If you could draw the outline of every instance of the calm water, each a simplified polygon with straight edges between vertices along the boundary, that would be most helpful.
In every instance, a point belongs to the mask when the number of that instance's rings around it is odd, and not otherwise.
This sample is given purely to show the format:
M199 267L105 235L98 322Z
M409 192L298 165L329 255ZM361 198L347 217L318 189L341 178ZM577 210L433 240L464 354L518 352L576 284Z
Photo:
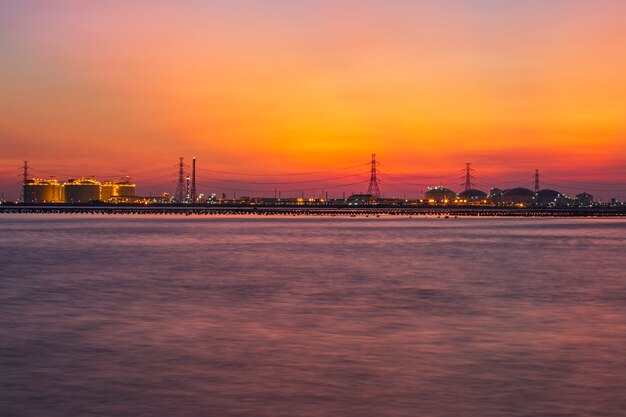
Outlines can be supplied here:
M1 215L0 224L0 415L25 417L70 416L195 416L625 416L626 408L626 220L561 219L247 218Z

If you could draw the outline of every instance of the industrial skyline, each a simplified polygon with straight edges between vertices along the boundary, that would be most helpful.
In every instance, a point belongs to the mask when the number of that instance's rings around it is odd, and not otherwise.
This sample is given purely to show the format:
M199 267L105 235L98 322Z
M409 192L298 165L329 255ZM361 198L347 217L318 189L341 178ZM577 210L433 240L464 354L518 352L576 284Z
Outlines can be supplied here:
M623 200L622 194L626 195L626 183L594 185L546 175L538 168L528 171L526 178L522 177L515 180L499 181L492 177L483 175L481 169L475 169L472 163L466 161L464 168L442 175L430 175L414 174L411 181L399 181L383 169L373 153L369 162L322 171L307 171L273 174L260 172L250 173L216 170L207 168L208 163L196 165L197 157L191 157L191 165L187 164L184 157L179 157L177 164L141 173L138 178L132 175L112 177L65 174L44 170L25 161L20 168L20 181L14 181L11 186L0 188L4 199L11 201L24 200L26 180L33 185L33 180L58 182L60 188L64 181L74 182L79 181L93 182L97 178L108 185L129 183L131 177L138 185L137 194L132 184L132 195L160 197L165 193L175 201L190 202L213 195L221 199L236 199L241 197L286 198L345 198L354 194L369 194L376 198L427 199L426 195L434 189L447 190L462 199L477 200L485 199L495 190L504 191L519 188L537 193L541 191L557 190L560 195L573 197L581 193L591 193L598 201ZM165 171L171 171L164 175L170 180L156 184L149 181L147 186L141 180L153 176L162 179Z
M178 155L196 156L212 169L240 173L275 174L278 182L281 173L330 170L355 164L355 156L377 152L384 164L381 168L398 183L414 182L413 173L432 176L452 173L469 160L495 183L523 179L538 166L544 174L570 181L607 198L603 185L626 183L626 137L624 115L626 101L626 33L622 18L626 13L624 1L586 1L568 0L509 2L470 0L460 2L358 1L317 2L274 0L222 2L117 2L25 1L0 3L0 34L3 62L0 74L0 156L1 186L11 181L16 160L32 159L34 168L111 178L129 174L151 193L164 188L165 182L141 173L174 164Z

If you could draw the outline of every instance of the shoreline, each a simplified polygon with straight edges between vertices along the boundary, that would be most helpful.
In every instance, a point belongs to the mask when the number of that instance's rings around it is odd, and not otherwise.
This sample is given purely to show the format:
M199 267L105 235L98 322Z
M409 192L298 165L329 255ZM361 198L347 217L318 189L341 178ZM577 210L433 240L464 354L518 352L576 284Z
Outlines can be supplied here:
M626 208L567 208L563 209L551 208L480 207L365 207L255 207L220 206L216 207L196 206L94 206L87 205L79 206L66 206L31 205L27 206L0 206L0 214L79 214L122 215L146 215L223 216L244 215L267 216L322 216L333 217L340 216L345 217L398 216L407 217L411 216L484 217L556 217L569 218L573 217L584 218L596 217L609 218L626 218Z

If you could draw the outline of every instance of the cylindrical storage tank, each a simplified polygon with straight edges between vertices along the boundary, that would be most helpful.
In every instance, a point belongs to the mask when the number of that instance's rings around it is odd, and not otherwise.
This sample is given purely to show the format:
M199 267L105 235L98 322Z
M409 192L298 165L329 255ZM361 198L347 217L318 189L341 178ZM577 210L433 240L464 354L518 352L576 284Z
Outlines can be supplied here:
M100 188L101 184L99 182L92 179L82 179L78 180L74 179L70 179L65 183L63 184L65 199L65 203L88 203L92 201L100 201Z
M115 186L110 182L106 182L102 184L101 183L100 192L100 199L105 202L112 198L114 194L114 190Z
M24 184L24 203L55 203L63 201L61 189L61 186L57 180L51 180L29 179Z
M101 185L101 201L107 201L112 198L121 197L135 197L135 189L136 185L130 182L128 178L123 178L117 181L107 181Z
M25 181L23 185L24 197L24 203L34 203L38 202L39 193L38 192L40 188L35 185L35 180L30 179Z
M135 195L135 184L131 183L127 181L121 182L123 181L118 181L116 184L116 196L121 197L134 197Z

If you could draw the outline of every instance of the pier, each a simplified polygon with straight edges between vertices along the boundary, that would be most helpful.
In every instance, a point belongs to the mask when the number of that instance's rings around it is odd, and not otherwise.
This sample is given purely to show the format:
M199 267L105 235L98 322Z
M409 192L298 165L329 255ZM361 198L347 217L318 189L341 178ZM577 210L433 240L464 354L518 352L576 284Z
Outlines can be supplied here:
M605 218L614 217L618 218L626 217L626 208L528 208L506 207L368 207L301 207L212 206L123 206L111 205L97 206L83 205L79 206L63 205L17 205L13 206L0 206L0 214L80 214L103 215L145 215L206 216L326 216L334 217L339 216L355 217L398 216L459 217L601 217Z

